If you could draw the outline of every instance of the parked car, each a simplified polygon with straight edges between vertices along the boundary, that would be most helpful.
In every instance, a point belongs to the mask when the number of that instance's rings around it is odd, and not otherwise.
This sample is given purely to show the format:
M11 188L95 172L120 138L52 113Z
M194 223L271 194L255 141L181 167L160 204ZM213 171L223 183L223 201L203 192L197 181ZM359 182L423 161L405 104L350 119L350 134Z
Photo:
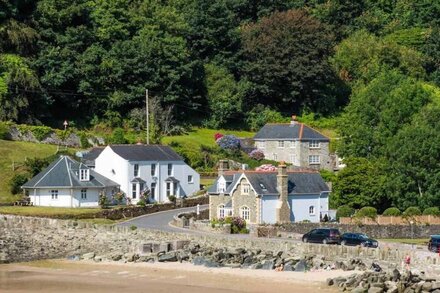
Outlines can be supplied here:
M430 239L428 243L428 249L433 252L439 252L440 254L440 235L431 235Z
M338 229L332 228L321 228L317 229L314 229L307 233L303 235L302 240L303 242L308 243L316 243L331 244L331 243L335 244L339 244L340 240L340 233Z
M360 246L376 248L378 247L378 241L374 239L369 238L366 234L358 233L344 233L341 237L341 245L360 245Z

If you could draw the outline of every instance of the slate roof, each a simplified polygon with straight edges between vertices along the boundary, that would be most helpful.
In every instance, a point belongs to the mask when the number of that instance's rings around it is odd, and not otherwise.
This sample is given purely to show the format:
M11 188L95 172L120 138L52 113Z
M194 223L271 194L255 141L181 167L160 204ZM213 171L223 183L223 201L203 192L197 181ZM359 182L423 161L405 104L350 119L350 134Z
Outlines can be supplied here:
M319 194L323 192L329 191L329 188L321 176L318 172L296 171L294 172L288 172L288 189L289 195L302 194ZM251 171L245 172L241 171L234 174L232 183L227 183L225 194L230 194L232 190L243 173L246 176L250 184L257 194L262 196L267 195L278 195L279 193L277 189L277 172L259 172ZM217 180L208 191L209 194L218 194L217 189Z
M85 165L74 160L67 156L62 156L53 162L46 168L23 185L22 188L52 188L56 187L75 188L90 188L94 187L101 188L114 186L118 186L120 185L94 171ZM79 168L84 169L88 169L90 173L90 181L79 181Z
M138 177L137 177L133 179L132 178L131 183L144 183L145 185L146 181Z
M131 161L183 161L182 157L181 157L168 146L158 145L110 145L110 148L117 154L126 160Z
M104 148L102 147L94 147L96 148L92 148L91 150L84 154L81 160L83 163L90 167L94 167L95 165L95 159L100 155Z
M168 182L179 183L180 181L174 177L171 176L169 177L166 179L165 178L165 182Z
M294 124L267 124L260 129L254 137L255 140L280 139L305 141L312 140L329 141L329 138L320 133L312 128L302 123L297 122Z

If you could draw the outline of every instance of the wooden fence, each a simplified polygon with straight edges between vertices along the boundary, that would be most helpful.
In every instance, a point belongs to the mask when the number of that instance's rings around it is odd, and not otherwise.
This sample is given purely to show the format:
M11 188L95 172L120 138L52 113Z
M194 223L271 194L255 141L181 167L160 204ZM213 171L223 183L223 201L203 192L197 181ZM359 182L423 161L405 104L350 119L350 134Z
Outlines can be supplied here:
M379 215L374 219L366 217L362 218L358 218L342 217L339 219L339 223L344 224L353 224L374 225L409 225L413 224L418 225L440 225L440 216L425 215L409 217L393 216L383 216Z

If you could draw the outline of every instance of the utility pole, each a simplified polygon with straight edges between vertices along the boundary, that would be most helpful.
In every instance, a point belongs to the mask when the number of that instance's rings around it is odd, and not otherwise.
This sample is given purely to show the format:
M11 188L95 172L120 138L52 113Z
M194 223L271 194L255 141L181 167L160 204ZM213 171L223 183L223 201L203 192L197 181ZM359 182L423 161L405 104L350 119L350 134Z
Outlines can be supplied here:
M149 144L149 96L148 89L146 89L146 121L147 135L146 142L148 146Z

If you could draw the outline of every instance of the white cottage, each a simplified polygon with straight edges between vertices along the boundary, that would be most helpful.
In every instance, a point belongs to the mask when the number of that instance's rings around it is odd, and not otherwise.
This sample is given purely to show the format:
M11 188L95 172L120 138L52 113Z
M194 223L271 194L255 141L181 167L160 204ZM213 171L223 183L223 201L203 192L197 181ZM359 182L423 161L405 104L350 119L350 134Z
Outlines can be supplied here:
M36 206L69 207L98 207L99 195L104 193L110 201L112 195L119 190L119 185L113 181L97 173L84 164L78 162L67 156L60 156L60 158L51 163L48 167L27 182L22 187L29 195L31 203Z
M137 203L143 190L149 189L152 199L158 202L167 202L169 196L175 196L178 198L186 197L198 191L200 186L200 177L198 173L184 162L182 158L169 147L161 145L138 145L110 145L101 150L98 154L94 153L94 160L86 156L86 160L93 161L95 171L109 178L120 185L121 190L131 199L132 203Z

